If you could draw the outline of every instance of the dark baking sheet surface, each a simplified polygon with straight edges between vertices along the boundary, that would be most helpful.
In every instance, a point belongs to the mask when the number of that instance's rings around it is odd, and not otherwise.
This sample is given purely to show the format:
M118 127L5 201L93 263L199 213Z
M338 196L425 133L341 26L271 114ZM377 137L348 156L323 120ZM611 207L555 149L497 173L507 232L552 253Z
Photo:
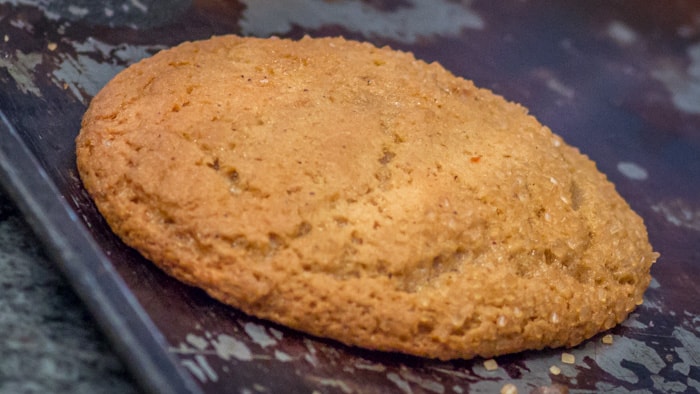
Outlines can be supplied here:
M589 391L700 392L700 247L700 3L693 0L664 2L453 1L383 0L349 1L296 0L286 1L56 1L0 0L0 178L144 388L154 392L365 392L442 393L497 392L508 382L522 392L584 392ZM653 246L663 255L652 271L654 279L643 303L624 324L604 334L613 334L613 344L602 344L600 335L575 348L537 351L495 358L499 368L489 372L481 360L443 362L349 348L250 317L214 301L200 291L181 284L163 274L112 235L83 190L75 171L73 142L88 101L113 75L135 61L177 43L227 33L261 36L341 35L407 50L428 61L438 60L447 68L528 107L546 125L593 158L647 223ZM574 365L560 361L564 351L575 355ZM560 374L550 372L551 365L560 368Z

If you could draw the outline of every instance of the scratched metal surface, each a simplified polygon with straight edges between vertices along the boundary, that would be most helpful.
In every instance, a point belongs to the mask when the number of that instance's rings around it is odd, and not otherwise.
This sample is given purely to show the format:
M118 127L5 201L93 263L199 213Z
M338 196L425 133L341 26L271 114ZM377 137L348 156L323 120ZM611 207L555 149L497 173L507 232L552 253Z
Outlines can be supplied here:
M614 2L606 1L564 2L536 0L513 2L469 1L367 0L362 2L309 0L271 1L180 0L176 1L0 1L0 108L61 195L84 224L167 342L166 349L204 392L378 392L433 393L497 392L506 384L514 384L520 392L585 392L589 391L700 392L700 287L695 285L700 276L700 4L693 0L656 3L641 1ZM653 269L654 279L643 303L626 322L604 334L613 335L613 344L602 343L602 334L573 349L535 351L495 358L499 368L487 370L481 360L442 362L350 348L253 318L211 300L202 292L170 279L123 245L108 230L79 183L74 165L73 142L88 101L112 76L130 64L176 43L227 33L261 36L340 35L413 51L420 58L439 61L447 68L528 107L542 122L593 158L647 223L653 246L663 255ZM562 363L561 356L565 351L575 356L574 364Z

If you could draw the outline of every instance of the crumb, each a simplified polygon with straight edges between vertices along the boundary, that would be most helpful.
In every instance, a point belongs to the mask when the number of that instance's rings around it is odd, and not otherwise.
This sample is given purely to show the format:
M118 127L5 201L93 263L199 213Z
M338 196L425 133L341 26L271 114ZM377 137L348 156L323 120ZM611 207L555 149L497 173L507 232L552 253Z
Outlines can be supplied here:
M541 386L530 392L530 394L568 394L569 392L568 387L559 384L555 384L551 386Z
M562 353L561 357L561 361L566 364L574 364L575 362L575 357L573 354L569 353Z
M501 394L517 394L518 392L517 388L514 384L510 383L508 383L503 386L500 391Z
M57 49L57 44L53 42L49 42L51 43L48 43L47 48L51 51L53 51Z
M63 83L63 89L66 90L68 89L68 85L67 83Z
M487 359L489 360L485 360L483 364L485 369L489 371L493 371L497 369L498 369L498 365L496 361L497 360L491 359Z
M6 33L4 36L4 42L8 42L9 41L9 37Z
M552 375L558 375L561 373L561 369L555 365L551 365L553 366L550 366L549 371Z
M603 336L601 340L601 342L608 345L613 343L613 336L610 334L606 334L608 335Z

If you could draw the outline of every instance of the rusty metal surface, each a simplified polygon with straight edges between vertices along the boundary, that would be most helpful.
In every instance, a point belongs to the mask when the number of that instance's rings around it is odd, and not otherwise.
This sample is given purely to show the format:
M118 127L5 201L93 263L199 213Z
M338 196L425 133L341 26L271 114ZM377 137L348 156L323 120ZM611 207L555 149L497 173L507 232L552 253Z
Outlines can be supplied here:
M659 3L592 1L568 3L534 0L516 2L387 0L345 1L297 0L281 2L207 0L193 1L14 1L0 3L0 111L55 187L56 198L63 200L93 237L108 262L155 325L142 328L163 337L163 350L175 361L177 373L185 374L205 392L417 392L436 393L497 392L506 384L514 384L520 392L584 392L589 391L700 392L700 254L700 4L692 0ZM662 256L652 271L654 279L643 304L623 324L572 349L545 350L498 357L496 370L487 370L482 360L443 362L350 348L249 317L167 277L118 241L107 228L79 183L72 150L82 114L91 97L115 74L133 62L179 42L227 33L262 36L340 35L414 52L418 58L442 63L448 69L525 106L545 124L594 159L647 224L652 243ZM564 351L574 356L574 364L561 362ZM612 334L613 344L602 343L603 334ZM5 186L17 190L19 181Z

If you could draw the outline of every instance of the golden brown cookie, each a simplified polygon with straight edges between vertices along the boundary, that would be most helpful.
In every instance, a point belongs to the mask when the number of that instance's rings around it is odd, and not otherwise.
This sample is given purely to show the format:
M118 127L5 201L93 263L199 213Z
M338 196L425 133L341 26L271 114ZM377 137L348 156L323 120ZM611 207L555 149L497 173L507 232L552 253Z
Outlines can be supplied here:
M245 312L319 336L362 347L444 359L495 355L545 347L572 346L620 322L639 304L650 281L649 269L657 255L652 251L642 220L633 212L594 163L541 124L523 108L446 71L439 65L416 60L411 54L337 38L290 40L225 36L181 45L135 64L116 76L91 102L77 140L77 164L84 184L115 233L168 273Z

